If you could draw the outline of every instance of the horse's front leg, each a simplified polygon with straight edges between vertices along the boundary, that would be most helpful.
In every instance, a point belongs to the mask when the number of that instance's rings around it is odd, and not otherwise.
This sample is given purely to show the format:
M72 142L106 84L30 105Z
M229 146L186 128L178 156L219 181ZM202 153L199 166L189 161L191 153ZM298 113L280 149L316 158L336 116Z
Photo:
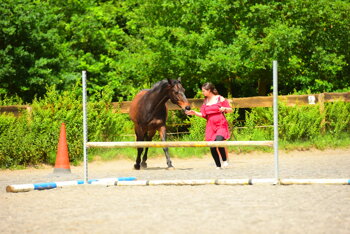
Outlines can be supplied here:
M148 148L149 147L145 148L145 151L142 158L141 165L142 168L147 168L147 162L146 164L148 152ZM149 132L148 130L146 137L144 138L148 141L152 141L152 139L156 132L156 130L150 130Z
M142 158L141 167L143 168L147 168L147 163L146 162L147 160L148 148L145 148L145 150L144 154Z
M164 147L166 148L163 148L163 150L165 154L168 167L167 169L174 169L174 167L172 165L171 159L170 159L168 147ZM162 141L166 141L166 127L164 126L162 126L159 130L160 137Z
M140 127L136 125L135 126L136 140L139 141L144 141L146 133L146 131ZM136 163L134 165L134 169L139 170L140 170L141 156L144 149L145 148L137 148L137 154Z
M137 148L137 154L136 163L134 165L134 169L139 170L140 170L140 166L142 151L143 153L144 148Z

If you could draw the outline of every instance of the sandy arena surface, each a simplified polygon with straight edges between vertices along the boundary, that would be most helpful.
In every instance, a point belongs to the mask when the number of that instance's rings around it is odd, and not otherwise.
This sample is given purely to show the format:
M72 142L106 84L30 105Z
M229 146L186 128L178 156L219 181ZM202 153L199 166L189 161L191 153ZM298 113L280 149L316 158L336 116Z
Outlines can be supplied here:
M242 186L218 185L183 186L134 186L130 187L81 185L48 190L19 193L6 193L6 185L63 181L83 179L83 166L71 167L72 173L65 176L53 175L53 167L45 167L38 169L14 170L0 170L0 233L206 233L346 233L350 233L350 185L246 185ZM134 161L126 160L119 160L107 162L94 162L89 164L89 179L132 176L140 180L178 179L263 178L274 178L273 153L252 153L238 155L230 154L230 166L224 170L216 170L213 161L210 157L186 159L171 158L176 170L165 170L165 157L149 159L147 170L136 171L132 169ZM350 178L350 148L338 150L280 152L280 178Z

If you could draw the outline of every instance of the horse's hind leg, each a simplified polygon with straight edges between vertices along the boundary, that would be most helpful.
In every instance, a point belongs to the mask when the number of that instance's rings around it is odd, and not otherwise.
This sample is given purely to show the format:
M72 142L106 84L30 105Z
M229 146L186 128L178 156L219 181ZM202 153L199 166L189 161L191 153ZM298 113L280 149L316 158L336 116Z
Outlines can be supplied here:
M168 169L174 169L174 167L172 165L171 159L170 159L168 147L164 147L166 148L163 148L163 150L165 154L168 167ZM166 130L165 126L162 126L159 131L160 136L162 141L166 141Z
M164 148L163 149L163 150L165 154L168 167L168 169L174 169L174 167L173 167L171 159L170 159L168 147Z

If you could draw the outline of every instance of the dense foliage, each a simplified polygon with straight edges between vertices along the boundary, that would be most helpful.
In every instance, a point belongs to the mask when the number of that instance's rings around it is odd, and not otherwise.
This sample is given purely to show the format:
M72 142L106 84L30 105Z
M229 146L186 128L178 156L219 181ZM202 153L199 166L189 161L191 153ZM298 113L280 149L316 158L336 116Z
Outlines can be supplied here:
M348 89L350 81L350 56L349 52L350 24L350 2L345 0L288 0L284 1L270 0L249 1L245 0L230 1L226 0L139 0L3 0L0 6L0 95L12 96L17 95L27 102L31 102L35 96L43 97L47 88L55 84L58 90L70 90L79 82L82 70L88 70L89 93L103 91L107 85L113 93L113 101L130 100L138 90L166 77L175 78L181 76L190 98L197 93L201 83L208 81L214 82L224 96L246 96L265 95L271 92L271 70L272 60L279 60L280 95L295 92L327 92Z

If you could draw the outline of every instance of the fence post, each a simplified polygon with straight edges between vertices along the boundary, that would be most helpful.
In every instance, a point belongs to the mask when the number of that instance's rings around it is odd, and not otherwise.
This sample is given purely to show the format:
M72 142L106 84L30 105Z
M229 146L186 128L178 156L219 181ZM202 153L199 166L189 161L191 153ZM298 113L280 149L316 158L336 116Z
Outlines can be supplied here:
M31 122L32 118L32 107L31 106L27 106L26 109L28 115L27 118L28 122Z
M325 122L326 124L325 108L324 103L325 99L325 95L324 93L320 93L319 95L318 93L318 99L320 115L322 116L322 119L320 124L321 126L321 133L324 134L325 132Z

